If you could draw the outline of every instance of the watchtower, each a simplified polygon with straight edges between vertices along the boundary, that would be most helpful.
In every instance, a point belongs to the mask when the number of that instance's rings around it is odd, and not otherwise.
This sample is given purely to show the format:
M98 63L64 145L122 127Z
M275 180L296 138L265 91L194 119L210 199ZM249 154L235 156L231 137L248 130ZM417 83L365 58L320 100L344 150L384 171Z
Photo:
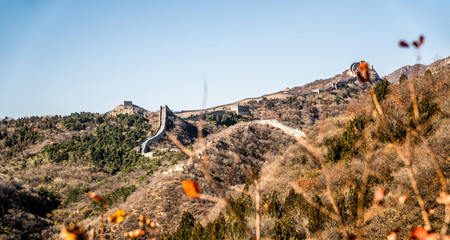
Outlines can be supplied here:
M124 101L123 104L125 108L132 108L133 107L132 102L133 101Z
M249 106L247 105L243 105L237 104L231 107L232 112L233 111L237 113L237 114L244 115L251 115L250 113Z

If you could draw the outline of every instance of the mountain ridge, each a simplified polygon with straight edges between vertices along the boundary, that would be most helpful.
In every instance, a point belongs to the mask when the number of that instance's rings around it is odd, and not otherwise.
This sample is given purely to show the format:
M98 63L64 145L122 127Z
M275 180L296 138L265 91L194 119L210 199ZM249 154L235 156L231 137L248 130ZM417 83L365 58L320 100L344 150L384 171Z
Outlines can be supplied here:
M250 97L235 101L231 103L227 103L207 108L201 109L180 110L174 113L183 118L186 118L192 115L197 115L204 113L221 110L230 110L231 107L238 104L245 105L252 101L259 101L265 98L270 99L287 99L287 98L304 94L309 94L314 90L324 90L333 88L334 84L345 84L352 83L359 84L356 80L355 75L348 69L339 74L337 74L333 77L315 80L304 85L290 88L271 93L266 94L256 97ZM404 73L407 77L411 77L414 73L415 66L416 68L417 74L423 74L426 69L431 69L432 71L441 66L450 66L450 56L438 60L428 65L417 64L412 66L408 65L401 67L390 73L382 77L379 76L375 69L371 65L371 79L375 82L379 81L385 78L392 83L397 83L402 73Z

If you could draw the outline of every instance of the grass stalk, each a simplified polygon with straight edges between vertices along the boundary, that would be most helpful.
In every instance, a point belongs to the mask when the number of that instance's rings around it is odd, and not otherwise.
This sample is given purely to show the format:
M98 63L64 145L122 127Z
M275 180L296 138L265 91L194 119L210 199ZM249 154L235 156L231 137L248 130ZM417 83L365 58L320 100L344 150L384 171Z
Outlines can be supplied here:
M256 204L255 202L256 218L256 240L260 240L261 232L261 223L260 204L260 194L259 183L256 179L254 183L255 185L255 198Z

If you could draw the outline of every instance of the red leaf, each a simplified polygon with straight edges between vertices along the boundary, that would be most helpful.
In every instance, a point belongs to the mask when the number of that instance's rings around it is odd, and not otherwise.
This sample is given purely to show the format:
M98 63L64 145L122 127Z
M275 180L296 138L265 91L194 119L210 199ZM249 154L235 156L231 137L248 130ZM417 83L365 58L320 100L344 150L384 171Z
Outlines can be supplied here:
M408 48L409 46L409 44L404 41L399 41L399 45L400 47L404 47Z
M424 43L424 37L425 36L421 35L419 37L419 43L422 44Z

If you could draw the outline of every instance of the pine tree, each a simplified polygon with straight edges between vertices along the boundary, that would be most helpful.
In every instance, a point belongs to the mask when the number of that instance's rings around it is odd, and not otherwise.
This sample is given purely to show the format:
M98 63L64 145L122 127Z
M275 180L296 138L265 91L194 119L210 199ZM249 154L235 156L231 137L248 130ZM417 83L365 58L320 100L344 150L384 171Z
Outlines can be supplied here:
M401 83L407 80L409 78L403 73L402 73L399 79L399 83Z
M389 83L386 78L382 81L377 83L374 88L375 94L379 102L385 98L389 91Z
M175 233L172 238L174 240L185 240L190 238L192 234L194 226L196 221L194 217L189 211L185 211L183 214L176 232Z
M205 231L202 225L198 222L197 222L194 227L192 231L192 234L189 240L206 240Z

